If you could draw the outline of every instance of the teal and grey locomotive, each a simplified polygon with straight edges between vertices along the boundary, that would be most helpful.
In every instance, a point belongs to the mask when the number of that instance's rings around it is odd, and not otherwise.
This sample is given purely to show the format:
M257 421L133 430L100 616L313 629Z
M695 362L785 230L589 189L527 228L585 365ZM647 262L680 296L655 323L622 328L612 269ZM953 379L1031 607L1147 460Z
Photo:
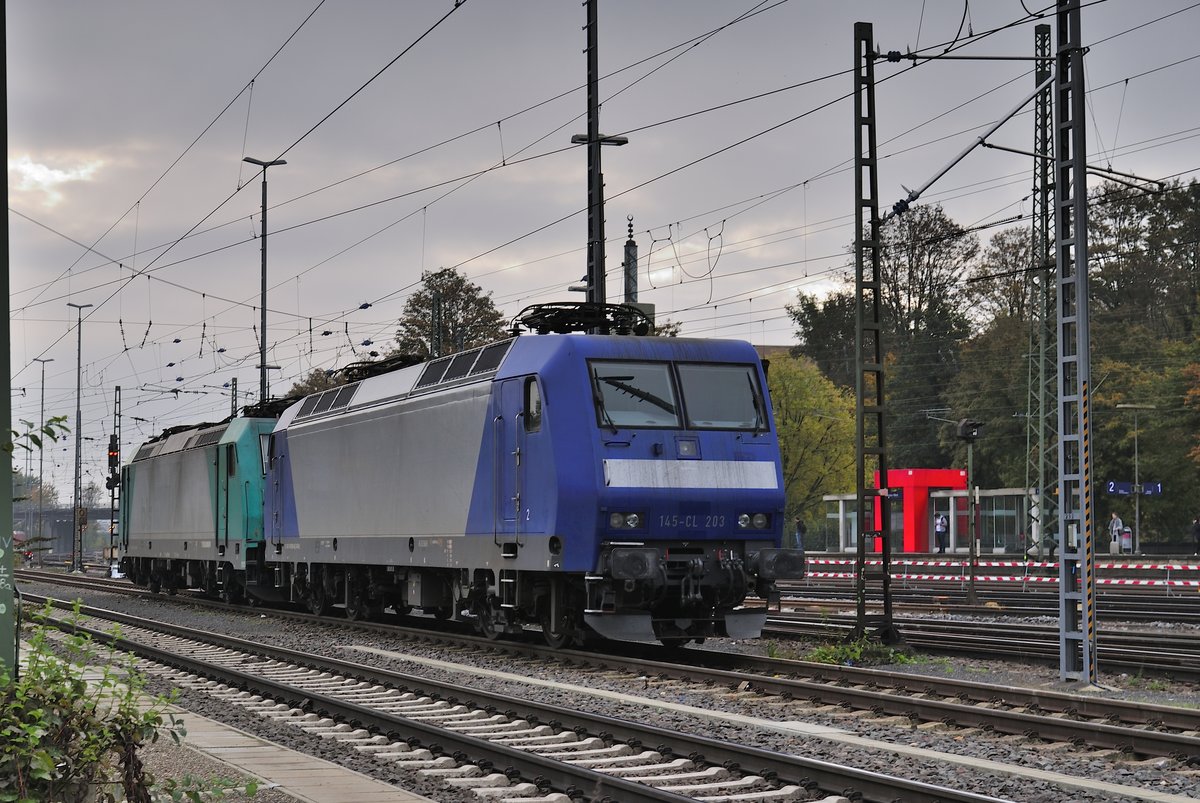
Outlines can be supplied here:
M570 643L592 632L614 639L682 643L711 636L757 637L766 619L764 607L745 607L746 598L775 599L775 580L803 577L803 553L780 548L784 505L779 448L760 359L752 347L742 342L678 338L549 334L522 336L356 381L297 401L266 429L262 419L234 419L249 431L260 432L263 454L222 457L227 438L202 446L207 430L197 430L177 449L141 450L128 468L121 525L132 579L164 588L212 585L219 594L297 601L320 613L337 604L352 618L371 617L389 607L469 620L488 636L539 626L550 644ZM261 488L261 531L248 513L232 560L225 513L238 513L221 495L243 491L250 506ZM195 494L196 517L214 530L191 532L153 514L158 495L184 510L183 496ZM199 453L191 473L178 473L190 449ZM149 530L172 528L169 541ZM155 502L138 499L149 486ZM193 560L214 568L192 571Z

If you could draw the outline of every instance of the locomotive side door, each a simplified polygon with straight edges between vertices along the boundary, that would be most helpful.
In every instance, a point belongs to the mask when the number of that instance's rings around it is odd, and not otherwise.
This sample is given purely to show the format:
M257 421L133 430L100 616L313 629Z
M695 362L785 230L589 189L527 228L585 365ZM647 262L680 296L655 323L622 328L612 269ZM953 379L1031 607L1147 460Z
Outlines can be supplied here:
M532 502L536 490L530 481L532 462L542 422L541 392L535 375L501 382L499 409L493 420L494 427L496 492L495 496L496 543L501 544L504 557L516 557L516 547L523 545L522 537L528 532L541 532L545 526ZM513 546L504 548L505 540Z
M495 542L499 545L517 540L519 532L519 516L522 505L522 455L521 451L522 413L522 379L510 379L500 383L499 404L492 422L493 430L494 456L493 460L495 489L494 500Z
M229 541L230 493L230 478L236 471L236 445L232 444L216 445L216 472L217 476L216 497L216 541L218 548L218 554L223 555L228 547Z

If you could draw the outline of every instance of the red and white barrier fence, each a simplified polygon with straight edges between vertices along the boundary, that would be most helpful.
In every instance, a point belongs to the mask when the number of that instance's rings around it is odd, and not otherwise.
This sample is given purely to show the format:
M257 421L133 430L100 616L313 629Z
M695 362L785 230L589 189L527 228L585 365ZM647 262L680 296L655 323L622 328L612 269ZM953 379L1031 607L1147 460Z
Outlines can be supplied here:
M1096 578L1096 585L1183 588L1200 588L1200 577L1181 579L1171 577L1172 573L1200 573L1200 563L1131 563L1110 562L1096 564L1097 571L1157 571L1166 574L1161 578ZM970 581L968 560L913 560L903 559L892 561L892 579L903 583L907 581L943 582L965 584ZM1018 582L1023 584L1058 583L1058 561L975 561L976 568L994 568L1021 569L1021 573L975 575L975 582L1001 583ZM846 558L814 558L808 560L809 571L806 576L810 579L855 579L856 572L818 570L812 572L812 567L839 567L854 566L857 560ZM871 566L882 566L882 560L872 559L864 562ZM953 573L929 573L930 569L958 570ZM1033 569L1052 570L1050 574L1029 574ZM910 568L925 570L911 573Z

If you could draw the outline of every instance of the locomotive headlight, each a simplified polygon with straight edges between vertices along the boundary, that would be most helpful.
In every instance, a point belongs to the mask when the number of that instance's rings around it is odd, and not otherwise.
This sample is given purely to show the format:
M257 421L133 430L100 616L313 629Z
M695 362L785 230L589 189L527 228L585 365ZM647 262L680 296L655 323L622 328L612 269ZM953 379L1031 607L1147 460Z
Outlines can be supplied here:
M749 529L762 530L767 528L770 523L770 519L768 515L764 513L757 513L751 514L747 513L743 513L738 516L737 522L739 529Z
M611 529L638 529L642 527L644 516L636 512L612 512L609 518L609 525Z

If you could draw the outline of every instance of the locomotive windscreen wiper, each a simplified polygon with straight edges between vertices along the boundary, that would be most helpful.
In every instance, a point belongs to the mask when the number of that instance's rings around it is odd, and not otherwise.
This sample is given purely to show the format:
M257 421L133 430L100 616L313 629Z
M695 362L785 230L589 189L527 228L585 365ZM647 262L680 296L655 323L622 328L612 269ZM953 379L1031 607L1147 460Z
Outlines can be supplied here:
M765 417L764 417L753 378L747 372L746 377L749 385L752 403L754 408L755 418L753 431L757 433L766 429Z
M627 383L635 377L629 376L597 376L598 379L642 401L648 402L672 414L676 412L675 407L672 403L650 392Z
M612 430L614 435L618 433L618 428L607 409L603 398L603 394L595 383L593 383L593 391L594 401L598 409L603 416L604 420Z

